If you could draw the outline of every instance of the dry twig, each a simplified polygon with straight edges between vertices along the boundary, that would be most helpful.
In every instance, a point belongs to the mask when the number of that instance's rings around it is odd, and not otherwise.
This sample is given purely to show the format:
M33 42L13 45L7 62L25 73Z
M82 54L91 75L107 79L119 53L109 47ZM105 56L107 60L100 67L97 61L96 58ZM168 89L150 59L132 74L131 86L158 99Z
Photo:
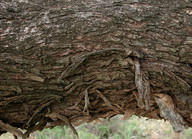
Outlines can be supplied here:
M112 107L113 107L107 98L98 90L96 90L96 91L106 104L107 106Z
M18 137L22 137L20 138L25 139L26 138L22 132L18 129L17 128L10 125L6 123L2 122L2 120L0 120L0 128L1 128L6 131L9 132Z
M60 119L60 120L65 122L71 129L75 135L79 138L78 134L76 130L73 126L70 121L66 116L58 114L59 113L49 113L51 114L47 114L47 116L54 120L54 121L58 119Z

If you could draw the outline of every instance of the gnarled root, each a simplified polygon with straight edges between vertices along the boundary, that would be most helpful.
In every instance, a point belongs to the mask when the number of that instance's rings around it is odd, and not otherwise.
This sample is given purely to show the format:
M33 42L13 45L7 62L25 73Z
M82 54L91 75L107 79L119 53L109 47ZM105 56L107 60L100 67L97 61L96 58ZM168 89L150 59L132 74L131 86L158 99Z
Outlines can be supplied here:
M139 60L136 58L134 59L135 69L135 84L137 88L138 92L138 99L137 97L138 106L143 109L144 109L144 107L147 112L150 108L149 104L150 98L150 84L142 71L141 72Z
M89 115L89 109L90 103L88 93L89 95L88 91L88 87L86 90L85 88L85 103L83 112L87 111L87 115Z
M78 134L76 130L73 125L72 125L70 121L66 116L62 115L61 115L58 113L49 113L51 114L47 114L46 116L51 118L51 119L55 121L56 120L58 119L66 123L71 129L75 135L79 138Z
M158 94L154 94L155 101L159 107L160 109L160 114L162 117L170 122L175 132L180 132L184 129L185 123L185 121L184 121L182 116L175 110L173 101L171 97L169 95L165 94L160 94L160 93Z
M14 138L21 137L22 139L26 139L25 135L21 132L23 131L21 131L15 127L12 126L8 124L3 122L3 121L0 120L0 128L1 128L6 131L11 133L16 137Z
M112 106L108 99L98 90L96 90L96 91L106 104L107 106L112 107Z

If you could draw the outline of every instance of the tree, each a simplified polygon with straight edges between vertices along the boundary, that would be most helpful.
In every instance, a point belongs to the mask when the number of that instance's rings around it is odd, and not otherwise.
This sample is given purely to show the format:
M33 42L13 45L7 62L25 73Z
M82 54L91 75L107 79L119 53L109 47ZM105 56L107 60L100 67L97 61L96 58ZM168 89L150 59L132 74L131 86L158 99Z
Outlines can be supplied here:
M73 126L86 122L90 122L99 118L111 117L118 114L125 114L125 119L133 114L146 117L160 119L164 118L170 121L175 131L180 132L186 126L192 127L192 92L191 88L192 84L192 4L191 0L171 0L167 1L161 0L156 1L150 0L58 0L35 0L31 1L27 0L1 0L0 5L0 93L0 132L3 133L7 131L12 133L16 136L20 136L25 139L31 132L58 125L68 125L76 132ZM23 133L17 128L26 129L27 133Z

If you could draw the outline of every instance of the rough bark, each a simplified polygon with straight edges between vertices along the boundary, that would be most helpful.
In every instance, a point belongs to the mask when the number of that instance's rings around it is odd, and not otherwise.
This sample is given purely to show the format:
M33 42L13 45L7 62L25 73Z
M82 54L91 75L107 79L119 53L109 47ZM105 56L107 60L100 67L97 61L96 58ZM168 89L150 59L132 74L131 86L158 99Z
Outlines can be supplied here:
M77 125L86 122L90 122L99 118L111 117L117 114L125 114L125 119L134 114L145 117L160 119L164 118L170 121L175 131L179 132L186 126L192 127L192 12L192 0L186 0L100 0L31 0L1 0L0 5L0 132L9 131L15 135L25 138L32 132L48 127L53 127L57 125L69 125L75 133L75 130L71 124ZM27 129L26 133L21 132L16 128Z

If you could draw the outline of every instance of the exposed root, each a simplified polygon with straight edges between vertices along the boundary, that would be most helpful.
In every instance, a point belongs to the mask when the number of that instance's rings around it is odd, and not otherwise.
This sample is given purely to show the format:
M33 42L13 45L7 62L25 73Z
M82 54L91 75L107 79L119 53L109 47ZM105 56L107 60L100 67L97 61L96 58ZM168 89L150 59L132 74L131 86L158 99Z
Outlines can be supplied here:
M12 126L3 122L0 120L0 128L1 128L6 131L11 133L15 136L17 137L21 137L22 139L26 139L26 138L22 132L23 131L21 131L15 127Z
M84 91L82 92L81 92L79 96L79 99L75 104L76 107L81 101L85 95Z
M58 80L53 82L53 83L57 83L59 80L59 84L54 84L60 88L49 95L47 93L44 99L44 94L47 90L47 85L40 97L38 93L31 94L26 96L24 95L20 95L12 97L2 97L2 106L6 105L15 106L13 111L8 115L15 114L16 104L24 108L27 105L24 112L18 113L24 120L18 120L23 129L27 129L24 135L18 130L15 134L21 136L28 137L33 132L37 130L41 130L44 128L51 128L57 126L67 125L73 130L74 134L78 136L76 131L73 125L78 125L86 122L90 122L99 118L111 117L118 114L124 114L124 120L129 119L130 116L134 114L138 116L144 116L157 119L164 118L170 121L175 131L180 132L182 129L185 123L179 113L185 118L185 114L176 112L171 98L155 94L155 99L149 99L151 94L163 92L172 92L178 85L184 89L182 90L190 90L190 84L187 84L187 81L183 80L172 72L165 70L166 76L162 74L159 75L159 70L164 69L160 66L157 71L153 69L149 71L145 69L146 63L143 63L141 68L141 62L147 62L142 59L137 59L135 55L130 50L126 54L124 49L111 49L107 50L103 50L89 54L86 56L82 56L78 62L79 54L75 61L75 59L70 66L62 72ZM171 82L170 86L166 88L166 86L160 86L166 83L171 79L176 80ZM0 128L0 134L4 130L11 132L10 129ZM159 115L159 110L156 106L156 102L160 109L162 118ZM149 73L149 79L144 75L148 71ZM94 61L98 54L101 59ZM43 118L47 109L49 114ZM34 107L38 104L40 104L34 112ZM32 116L27 114L32 111ZM59 104L53 103L59 100ZM4 112L5 107L0 111ZM50 92L55 88L50 88ZM26 104L21 104L21 102L26 102ZM61 101L60 97L65 99ZM134 65L134 69L130 65ZM25 125L22 123L27 122ZM135 73L133 75L133 69ZM151 84L152 88L149 88ZM55 100L54 96L57 96ZM38 100L34 99L38 97ZM22 113L25 116L21 116ZM3 115L1 119L4 119ZM186 119L184 120L188 121L190 120Z
M150 91L151 93L150 88L150 84L148 80L144 78L144 95L143 100L144 98L145 105L147 112L150 108L150 104L149 106L150 102Z
M114 53L127 56L134 56L139 58L143 57L143 54L138 51L134 50L133 50L130 48L123 49L121 48L106 48L108 49L99 50L88 53L84 55L82 55L76 58L76 59L72 64L68 66L68 68L64 70L58 78L57 81L60 83L65 83L66 79L65 82L63 79L69 76L72 76L74 74L80 72L76 70L79 68L77 67L79 67L87 60L92 57L97 55L98 56L102 56L100 57L107 55L113 54ZM106 63L102 66L106 65L106 66L110 64L113 60L112 60L105 62Z
M107 48L109 49L94 51L89 53L85 55L79 56L72 64L68 66L68 68L64 70L61 74L58 79L58 82L63 82L63 79L74 74L78 67L82 65L85 61L86 60L91 57L97 55L105 55L107 52L107 54L115 52L121 53L125 53L125 50L124 49L116 48Z
M67 125L66 122L60 120L56 120L54 121L53 121L49 123L44 127L47 128L52 128L56 126L62 126Z
M86 122L88 123L93 121L99 118L95 118L89 115L83 115L85 116L81 116L74 119L73 124L73 125L78 126Z
M128 120L134 113L135 115L135 111L133 110L126 110L124 113L123 121L124 120Z
M117 104L112 104L115 105L118 109L119 107L119 111L120 109L123 113L123 108Z
M154 97L156 102L160 109L160 113L162 117L170 122L175 132L181 132L183 130L186 123L185 122L183 119L183 118L174 108L174 104L172 99L169 95L165 94L160 94L160 93L158 94L154 94Z
M112 107L112 106L108 99L98 90L96 90L96 91L106 104L107 106Z
M87 115L89 115L89 109L88 109L90 105L88 93L88 89L89 88L85 89L84 94L85 92L85 103L83 112L87 111Z
M43 130L47 122L47 119L45 118L43 118L39 123L34 126L30 128L24 133L25 137L29 137L30 134L38 130L41 130L39 131Z
M191 88L191 86L184 80L178 76L174 74L174 73L170 71L164 70L163 72L165 73L172 78L174 78L174 80L176 80L183 90L187 92L190 92Z
M28 126L35 116L39 114L37 113L39 113L45 108L49 106L53 101L54 100L50 101L46 103L45 102L42 106L38 107L38 108L31 117L26 124L27 128Z
M135 58L134 60L135 68L135 82L138 92L138 100L137 98L138 106L142 109L144 109L148 111L150 108L149 104L150 98L150 84L147 79L142 72L140 68L140 64L138 59Z
M75 135L79 138L78 134L76 130L71 123L67 117L63 115L61 115L57 113L49 113L51 114L47 114L47 116L54 120L54 121L58 119L66 123L71 129Z

